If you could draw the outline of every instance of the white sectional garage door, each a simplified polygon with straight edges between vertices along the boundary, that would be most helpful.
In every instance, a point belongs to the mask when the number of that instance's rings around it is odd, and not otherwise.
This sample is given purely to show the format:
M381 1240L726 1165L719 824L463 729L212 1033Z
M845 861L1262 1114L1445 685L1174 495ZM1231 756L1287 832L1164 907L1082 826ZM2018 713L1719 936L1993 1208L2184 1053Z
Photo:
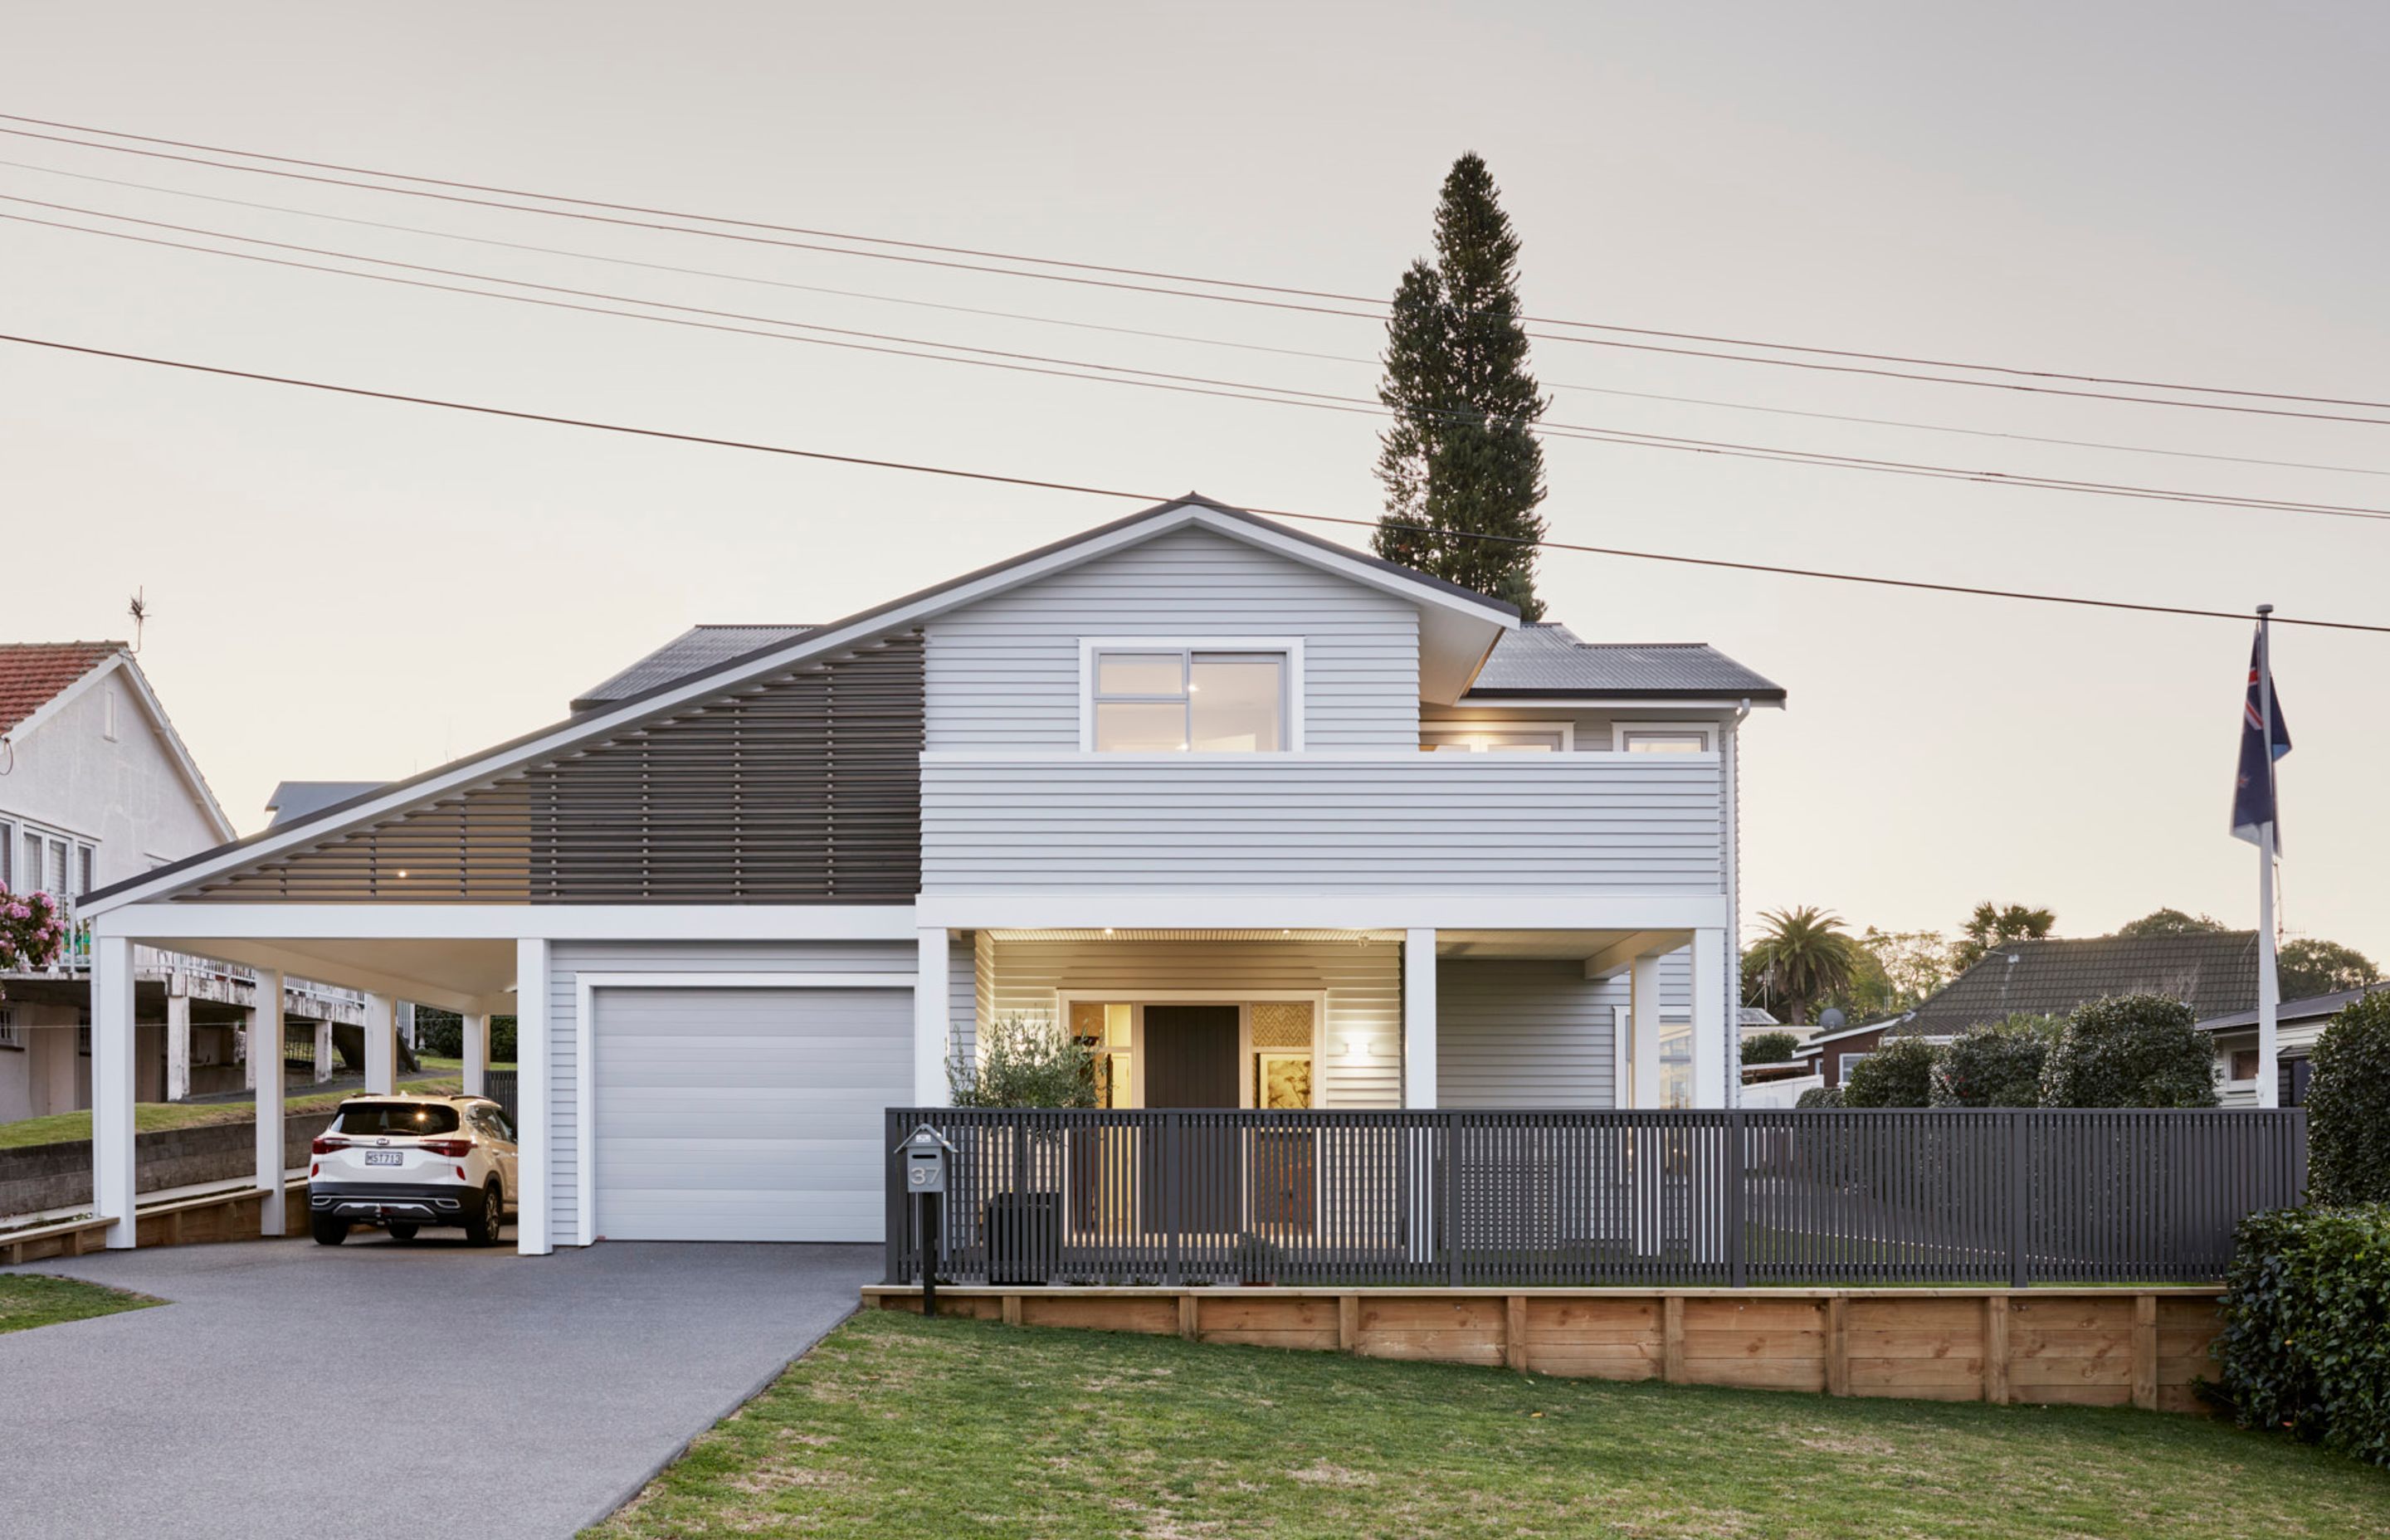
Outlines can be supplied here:
M911 1100L912 995L907 989L767 987L602 987L594 993L593 1113L595 1235L610 1239L877 1241L883 1230L884 1108Z

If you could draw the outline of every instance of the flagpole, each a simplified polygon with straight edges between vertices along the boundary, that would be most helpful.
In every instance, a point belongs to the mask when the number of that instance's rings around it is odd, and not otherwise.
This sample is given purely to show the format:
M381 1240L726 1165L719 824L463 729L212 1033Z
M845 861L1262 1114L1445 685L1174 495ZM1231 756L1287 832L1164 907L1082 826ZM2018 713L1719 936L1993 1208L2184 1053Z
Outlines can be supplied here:
M2257 1106L2269 1109L2279 1105L2278 1037L2279 986L2275 908L2276 826L2271 815L2259 828L2260 877L2259 898L2258 1053ZM2261 725L2260 751L2268 782L2267 806L2269 815L2277 813L2269 638L2270 603L2258 607L2258 678Z

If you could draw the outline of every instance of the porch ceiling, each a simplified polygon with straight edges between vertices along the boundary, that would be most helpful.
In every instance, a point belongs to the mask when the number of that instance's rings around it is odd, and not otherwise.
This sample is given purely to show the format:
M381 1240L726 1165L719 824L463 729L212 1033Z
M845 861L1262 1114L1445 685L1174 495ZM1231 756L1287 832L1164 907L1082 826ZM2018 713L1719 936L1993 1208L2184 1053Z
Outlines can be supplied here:
M396 994L405 998L453 1009L480 1009L490 999L514 988L518 951L512 940L454 938L287 938L254 939L143 937L145 943L214 957L253 968L281 969L288 974L366 991Z
M1401 941L1404 932L1394 930L1294 928L1279 929L1113 929L1091 928L1004 929L992 928L986 932L997 943L1022 942L1184 941L1189 942L1333 942Z
M1438 931L1438 957L1485 959L1549 960L1588 960L1623 943L1647 932L1614 930L1446 930Z

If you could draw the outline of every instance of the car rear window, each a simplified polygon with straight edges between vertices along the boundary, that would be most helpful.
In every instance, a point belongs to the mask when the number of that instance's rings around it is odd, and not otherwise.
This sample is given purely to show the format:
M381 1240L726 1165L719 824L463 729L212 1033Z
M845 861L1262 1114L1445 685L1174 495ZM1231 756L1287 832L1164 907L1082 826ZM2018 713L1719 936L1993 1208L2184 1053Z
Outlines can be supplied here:
M353 1136L410 1136L442 1135L456 1131L461 1123L456 1108L439 1104L386 1102L348 1104L341 1110L335 1131Z

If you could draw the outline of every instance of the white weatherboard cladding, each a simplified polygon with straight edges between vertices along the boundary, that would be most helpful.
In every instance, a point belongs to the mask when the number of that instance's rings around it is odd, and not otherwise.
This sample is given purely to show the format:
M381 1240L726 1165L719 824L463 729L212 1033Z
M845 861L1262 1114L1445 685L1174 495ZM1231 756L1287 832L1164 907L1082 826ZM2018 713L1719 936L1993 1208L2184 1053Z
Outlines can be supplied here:
M982 965L988 974L983 995L991 1019L1027 1014L1055 1020L1062 992L1124 1001L1153 1001L1197 993L1214 1000L1250 989L1255 995L1326 994L1321 1083L1323 1105L1332 1108L1387 1108L1400 1105L1400 943L1394 942L1214 943L1158 941L1126 937L1100 942L983 942Z
M1438 1106L1458 1109L1603 1109L1615 1105L1615 1022L1629 995L1626 977L1588 981L1577 961L1446 958L1437 965Z
M1724 887L1721 772L1716 754L1430 755L1413 751L1382 755L1072 755L925 757L922 784L923 892L1268 890L1393 892L1415 889L1716 893Z
M1304 639L1305 745L1313 749L1415 749L1419 703L1419 615L1413 605L1393 595L1207 530L1186 528L936 617L926 625L926 746L931 750L1076 750L1080 742L1080 638L1150 636L1171 638L1299 636Z
M549 1202L553 1242L560 1246L585 1243L576 1200L583 1149L575 1095L578 1059L577 974L590 973L913 973L917 964L916 947L910 943L852 942L742 943L556 943L551 948L549 977L549 1070L547 1093L551 1140ZM893 1094L871 1105L878 1137L880 1109L910 1099L910 992L880 991L898 1003L891 1032L906 1070Z
M901 1101L911 1087L911 993L889 988L636 987L595 991L596 1229L603 1238L626 1239L869 1242L883 1234L884 1108Z

